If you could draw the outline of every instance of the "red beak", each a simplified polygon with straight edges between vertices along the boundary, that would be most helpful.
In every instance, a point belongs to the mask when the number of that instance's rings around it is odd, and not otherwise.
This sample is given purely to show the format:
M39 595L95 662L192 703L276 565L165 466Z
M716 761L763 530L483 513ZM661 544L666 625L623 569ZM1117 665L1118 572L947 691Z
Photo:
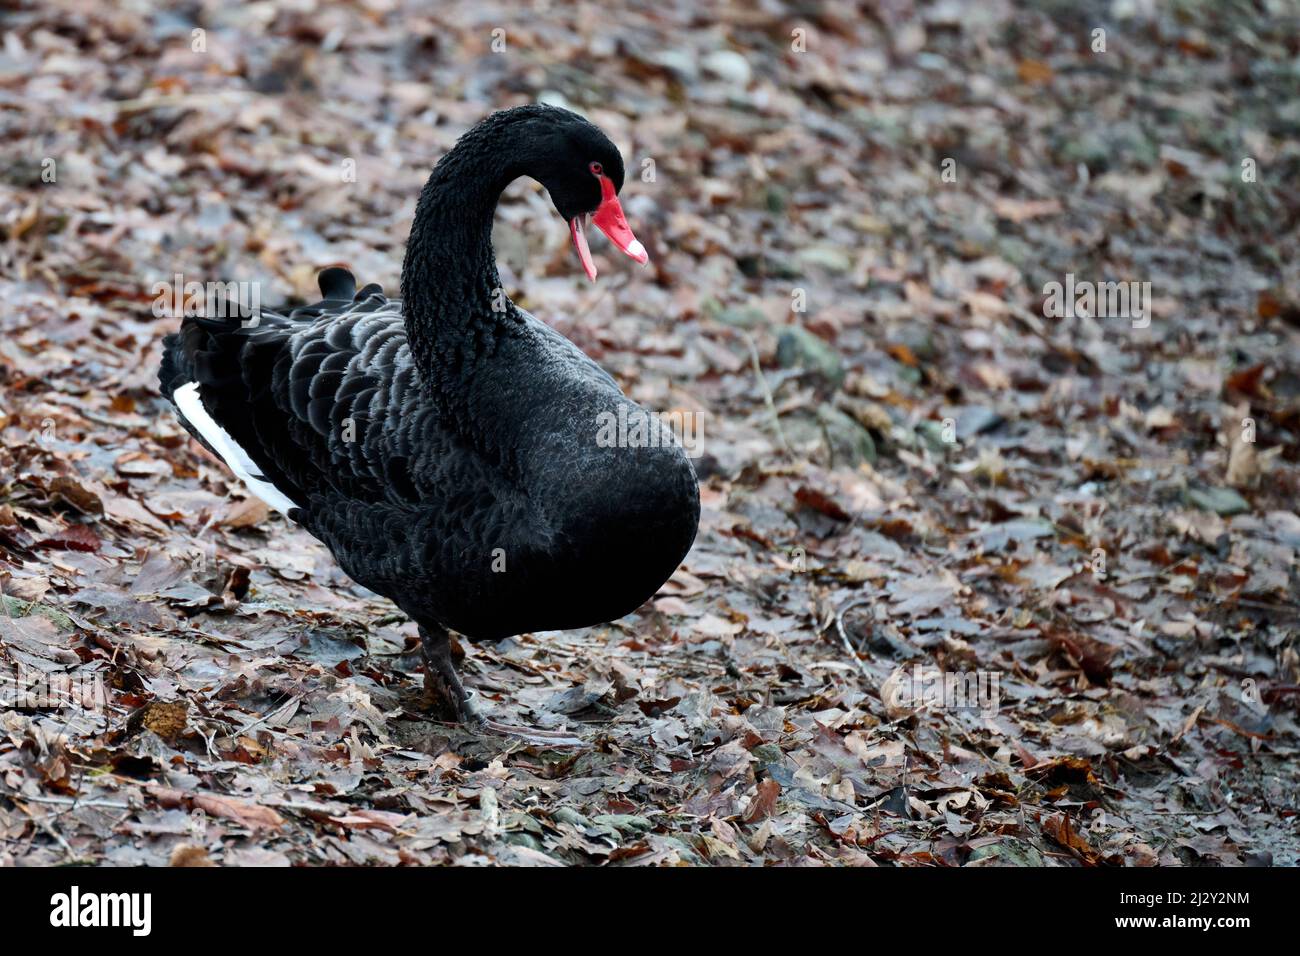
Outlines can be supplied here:
M648 263L648 255L642 243L637 240L628 225L611 180L606 176L600 175L602 199L594 214L590 214L590 219L621 251L641 264ZM585 235L585 222L589 214L580 214L569 221L573 243L588 278L594 282L597 273Z

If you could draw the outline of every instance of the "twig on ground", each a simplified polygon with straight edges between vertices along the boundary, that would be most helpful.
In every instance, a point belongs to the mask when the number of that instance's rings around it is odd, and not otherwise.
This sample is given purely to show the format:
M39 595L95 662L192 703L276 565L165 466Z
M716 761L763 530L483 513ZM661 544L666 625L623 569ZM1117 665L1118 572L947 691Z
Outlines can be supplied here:
M866 605L870 607L869 600L863 599L850 603L835 613L835 625L843 645L851 660L855 662L865 681L870 685L874 685L874 679L870 672L860 658L849 640L843 624L844 615L850 610L858 606ZM874 622L874 611L870 616Z
M746 343L750 351L752 366L759 384L763 392L765 404L770 412L774 429L786 454L793 457L793 453L782 428L776 408L773 394L763 372L756 344L751 335L743 330L736 330Z

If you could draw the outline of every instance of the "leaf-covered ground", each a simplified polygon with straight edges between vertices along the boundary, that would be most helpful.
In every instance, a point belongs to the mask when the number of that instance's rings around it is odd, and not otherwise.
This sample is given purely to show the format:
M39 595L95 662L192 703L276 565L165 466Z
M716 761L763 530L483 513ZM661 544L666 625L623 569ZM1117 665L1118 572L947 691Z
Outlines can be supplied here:
M28 0L0 25L0 651L7 680L34 673L102 679L104 698L0 710L0 862L261 863L1116 865L1297 863L1300 487L1300 81L1294 2L885 2L859 14L851 4L574 4L359 2L129 4ZM498 212L497 250L511 295L593 355L645 406L700 416L702 527L692 554L651 605L609 626L467 647L463 673L491 717L574 734L583 746L552 749L432 723L423 712L415 627L344 577L322 546L261 506L192 444L154 389L159 340L178 320L152 314L156 281L259 282L265 304L311 296L317 269L339 262L394 292L414 199L433 161L489 110L539 98L580 108L612 134L629 161L624 205L653 262L645 271L605 253L597 286L581 277L563 226L535 184L515 183ZM1049 318L1044 287L1067 277L1151 283L1150 327L1123 317ZM991 698L917 697L941 673L996 692Z

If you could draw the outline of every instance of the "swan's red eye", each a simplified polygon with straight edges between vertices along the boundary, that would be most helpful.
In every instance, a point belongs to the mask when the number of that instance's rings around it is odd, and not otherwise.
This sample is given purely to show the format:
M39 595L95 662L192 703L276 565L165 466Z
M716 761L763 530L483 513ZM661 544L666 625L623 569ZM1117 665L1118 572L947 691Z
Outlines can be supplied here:
M592 174L596 176L601 176L603 173L603 168L601 163L597 162L591 162L589 165L589 169Z

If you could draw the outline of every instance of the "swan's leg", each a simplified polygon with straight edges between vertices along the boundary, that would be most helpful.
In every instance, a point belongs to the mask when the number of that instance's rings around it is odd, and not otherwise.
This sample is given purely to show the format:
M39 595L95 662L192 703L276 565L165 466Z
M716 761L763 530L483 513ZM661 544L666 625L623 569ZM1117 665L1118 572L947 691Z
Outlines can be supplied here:
M452 659L449 635L446 629L436 625L429 627L420 624L419 629L425 666L424 683L436 709L454 722L476 724L481 720L471 706Z
M425 663L425 687L437 709L450 720L467 725L485 734L518 737L532 744L554 747L586 747L582 740L568 733L505 724L483 718L471 705L452 660L448 630L437 625L429 627L421 625L419 629Z

